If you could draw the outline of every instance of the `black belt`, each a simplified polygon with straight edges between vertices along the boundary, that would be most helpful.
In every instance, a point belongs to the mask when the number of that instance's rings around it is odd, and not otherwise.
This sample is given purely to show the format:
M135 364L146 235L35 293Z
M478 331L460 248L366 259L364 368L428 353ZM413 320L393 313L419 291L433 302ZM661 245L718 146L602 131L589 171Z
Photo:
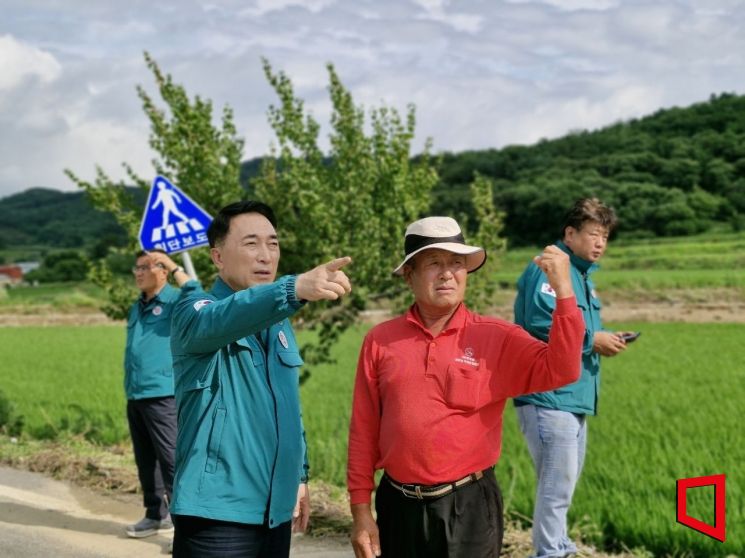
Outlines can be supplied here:
M386 474L384 476L388 483L407 497L419 499L438 498L446 495L454 491L463 486L479 480L484 477L484 471L478 471L451 483L446 483L438 485L425 485L398 483Z

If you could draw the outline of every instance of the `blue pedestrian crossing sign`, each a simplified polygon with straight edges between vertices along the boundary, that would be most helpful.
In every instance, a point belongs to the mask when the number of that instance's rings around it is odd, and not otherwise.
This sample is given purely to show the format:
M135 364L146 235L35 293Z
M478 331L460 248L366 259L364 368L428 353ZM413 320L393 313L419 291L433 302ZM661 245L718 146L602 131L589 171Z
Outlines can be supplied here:
M143 249L148 250L159 248L170 254L184 251L208 244L206 231L212 220L211 216L185 194L163 176L157 176L153 182L145 208L139 234L140 243Z

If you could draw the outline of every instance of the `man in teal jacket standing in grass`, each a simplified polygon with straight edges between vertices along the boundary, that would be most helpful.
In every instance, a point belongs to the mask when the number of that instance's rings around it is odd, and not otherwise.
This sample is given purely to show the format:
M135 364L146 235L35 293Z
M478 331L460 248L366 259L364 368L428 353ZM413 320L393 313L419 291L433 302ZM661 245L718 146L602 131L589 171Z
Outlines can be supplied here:
M572 284L577 303L583 315L586 329L582 357L582 373L578 381L554 390L522 396L515 399L519 421L536 469L537 484L532 533L534 558L554 558L573 556L578 548L567 536L567 514L584 461L586 442L586 417L597 413L598 397L600 386L600 356L614 356L627 348L621 332L609 332L602 328L600 313L601 304L590 276L606 249L609 236L617 224L615 213L595 198L585 198L577 201L567 214L562 228L563 238L555 244L570 256ZM547 340L556 303L556 295L542 270L531 262L518 281L518 292L514 307L516 323L541 340Z
M275 217L270 207L260 202L244 201L228 205L219 212L207 231L213 260L219 275L210 293L204 292L196 281L186 283L174 309L172 340L179 428L176 453L176 474L171 512L176 529L173 552L176 557L210 557L277 558L289 556L291 532L307 527L309 504L307 486L308 468L299 397L299 367L303 364L289 319L307 301L334 300L351 291L349 280L341 269L352 259L340 258L301 274L276 278L280 253Z
M133 272L136 285L142 294L129 310L124 364L125 372L124 384L127 400L127 417L146 511L144 519L126 527L127 536L141 538L174 531L168 508L168 501L171 497L174 474L174 454L176 439L176 413L174 399L173 369L170 348L171 311L180 291L168 284L168 277L171 273L179 285L188 280L188 276L162 250L142 251L137 253Z

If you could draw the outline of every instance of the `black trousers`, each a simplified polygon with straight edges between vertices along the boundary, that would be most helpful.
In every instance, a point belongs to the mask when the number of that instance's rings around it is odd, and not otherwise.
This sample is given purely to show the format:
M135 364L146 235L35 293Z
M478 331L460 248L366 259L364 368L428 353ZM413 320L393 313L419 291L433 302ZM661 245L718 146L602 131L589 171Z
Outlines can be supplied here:
M172 494L177 426L175 401L174 397L160 397L127 401L127 415L139 480L143 491L143 501L147 518L158 520L168 516L168 504Z
M273 528L263 525L243 524L183 515L173 515L175 530L173 552L173 558L285 558L289 556L291 541L291 520Z
M464 485L448 495L435 499L417 499L406 496L391 486L384 475L377 490L375 501L382 553L382 558L496 558L500 555L503 533L503 509L501 493L492 469L488 469L480 480Z

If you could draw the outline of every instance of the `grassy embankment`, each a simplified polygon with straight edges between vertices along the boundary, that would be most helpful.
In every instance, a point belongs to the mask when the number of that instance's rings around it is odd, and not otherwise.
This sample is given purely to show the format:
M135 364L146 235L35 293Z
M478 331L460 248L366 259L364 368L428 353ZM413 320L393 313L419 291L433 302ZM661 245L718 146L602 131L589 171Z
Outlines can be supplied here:
M51 283L34 286L21 286L8 289L0 288L0 314L22 314L69 313L82 313L97 312L105 296L104 290L88 282L79 283Z
M596 277L596 283L605 291L628 290L633 297L655 297L669 289L704 289L731 288L739 290L745 296L745 233L711 233L711 234L689 237L611 242ZM500 269L495 278L504 288L513 288L516 280L530 258L539 252L534 248L522 248L508 251L501 259Z

